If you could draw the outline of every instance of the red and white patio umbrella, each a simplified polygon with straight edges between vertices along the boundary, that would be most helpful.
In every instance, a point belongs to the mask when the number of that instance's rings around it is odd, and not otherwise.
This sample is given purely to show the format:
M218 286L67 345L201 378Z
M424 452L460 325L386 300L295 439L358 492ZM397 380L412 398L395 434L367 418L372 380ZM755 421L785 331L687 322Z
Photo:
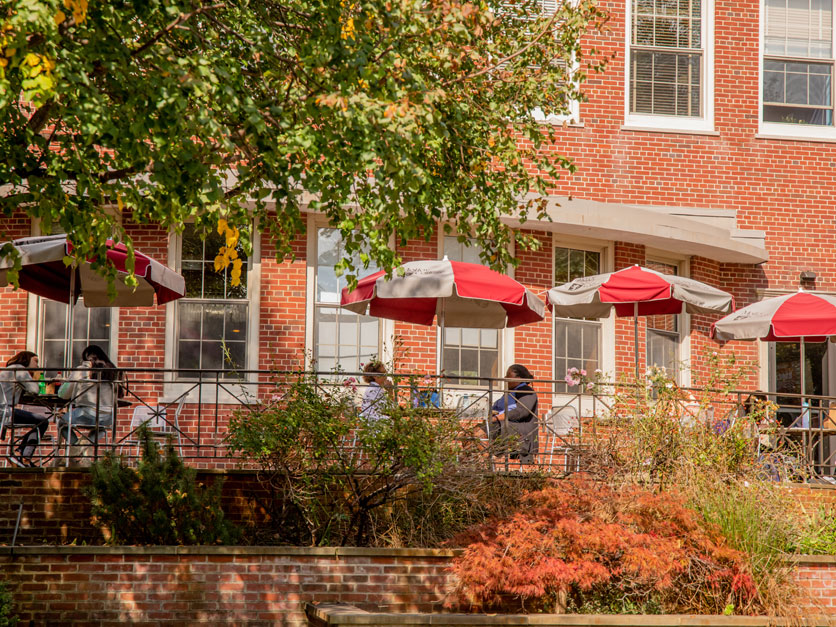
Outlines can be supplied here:
M800 290L798 292L765 299L742 308L712 324L712 337L720 341L739 340L756 340L795 343L800 343L801 379L801 394L805 393L805 342L825 342L829 337L836 336L836 297Z
M639 376L638 327L638 316L687 313L729 313L734 307L733 295L690 278L666 274L636 265L614 272L579 278L548 290L548 303L557 316L576 317L604 317L614 308L617 316L634 316L636 378Z
M72 250L72 245L65 235L21 238L10 242L19 252L21 267L18 277L20 288L40 296L73 305L82 295L86 307L113 307L152 306L156 297L157 304L163 304L182 297L185 293L185 280L181 275L141 252L135 252L135 266L134 273L138 283L136 287L126 286L128 250L123 243L110 243L106 254L116 267L117 273L115 284L116 295L114 301L109 298L107 281L92 269L90 260L84 263L67 266L63 260ZM14 266L10 257L0 258L0 287L8 286L8 272ZM73 307L69 306L67 323L68 343L72 341L71 336ZM66 359L70 359L71 349L65 351Z
M387 279L383 270L360 280L354 290L342 289L341 306L356 313L420 324L430 326L437 317L439 326L479 328L496 328L513 327L543 320L545 305L536 295L514 279L478 264L445 260L416 261L405 263Z
M169 268L140 252L135 252L135 274L138 284L136 288L125 285L124 279L127 275L126 263L128 256L126 245L109 243L107 258L114 263L118 273L115 285L116 297L111 301L107 293L107 281L92 269L90 261L74 266L64 265L64 258L72 252L72 245L65 235L29 237L10 242L19 252L22 267L19 273L19 287L42 297L66 303L73 303L82 295L86 307L153 306L155 296L159 305L182 297L185 293L185 281L183 277ZM0 259L0 287L8 285L7 273L14 265L9 257Z

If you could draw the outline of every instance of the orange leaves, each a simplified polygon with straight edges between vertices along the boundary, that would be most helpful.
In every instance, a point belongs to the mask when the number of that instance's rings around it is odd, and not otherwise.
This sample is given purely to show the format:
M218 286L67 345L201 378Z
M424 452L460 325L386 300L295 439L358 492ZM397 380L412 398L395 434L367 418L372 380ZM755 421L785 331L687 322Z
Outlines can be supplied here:
M550 611L560 609L560 599L572 598L579 607L593 597L626 599L639 605L652 596L669 612L722 611L730 601L737 607L751 607L758 594L743 556L729 547L678 499L667 494L653 494L635 486L617 491L606 485L573 478L524 497L522 509L509 518L489 523L468 532L469 545L452 566L459 578L458 596L461 603L486 609L508 607L510 598L530 609Z

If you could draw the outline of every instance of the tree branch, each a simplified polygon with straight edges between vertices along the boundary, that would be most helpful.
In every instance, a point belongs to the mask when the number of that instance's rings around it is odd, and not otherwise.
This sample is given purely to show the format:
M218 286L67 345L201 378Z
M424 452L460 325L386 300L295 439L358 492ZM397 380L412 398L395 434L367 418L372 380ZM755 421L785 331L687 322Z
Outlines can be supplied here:
M189 13L181 14L163 29L157 33L149 40L136 49L131 52L131 57L135 57L140 55L149 48L159 41L160 39L179 25L187 21L196 15L216 9L225 7L223 2L218 4L208 5L197 9Z
M552 14L547 23L539 33L527 44L513 53L499 60L494 64L479 71L444 83L441 87L447 87L451 85L475 78L490 72L494 70L524 53L536 44L546 33L551 32L551 28L557 17L557 12Z

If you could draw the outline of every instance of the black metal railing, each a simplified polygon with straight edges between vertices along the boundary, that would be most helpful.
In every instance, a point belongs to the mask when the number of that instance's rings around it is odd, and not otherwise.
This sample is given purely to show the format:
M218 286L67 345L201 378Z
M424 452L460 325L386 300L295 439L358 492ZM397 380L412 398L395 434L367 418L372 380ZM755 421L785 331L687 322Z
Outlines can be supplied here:
M10 370L0 369L0 391L1 441L6 465L21 458L20 448L33 426L13 419L17 408L42 416L49 422L31 458L32 465L86 465L110 449L134 460L138 453L137 430L143 424L159 438L170 438L181 456L192 466L207 468L233 468L242 462L229 454L226 441L230 419L236 412L252 412L281 401L290 384L300 373L268 371L182 370L125 368L114 383L121 392L84 394L90 416L82 425L68 420L81 407L81 395L33 394L8 381ZM720 436L759 407L762 415L748 421L746 435L750 440L750 455L763 462L767 476L782 480L815 480L832 483L836 477L836 397L753 391L677 388L667 412L682 429L709 428ZM598 382L590 389L575 386L576 393L554 394L558 380L537 380L530 382L538 396L535 454L529 459L519 459L511 452L500 456L486 453L486 470L538 470L565 475L585 469L585 454L604 438L612 435L614 419L629 419L630 412L653 406L657 393L651 388ZM453 416L465 425L482 426L486 441L490 441L494 403L508 396L515 382L497 378L482 378L487 384L479 387L463 385L458 377L402 374L392 375L392 403L427 410L421 414L431 421L435 415ZM361 410L364 390L363 373L307 373L323 395L336 388L355 394L357 411ZM98 389L105 384L86 378L84 384ZM796 468L790 473L776 468Z

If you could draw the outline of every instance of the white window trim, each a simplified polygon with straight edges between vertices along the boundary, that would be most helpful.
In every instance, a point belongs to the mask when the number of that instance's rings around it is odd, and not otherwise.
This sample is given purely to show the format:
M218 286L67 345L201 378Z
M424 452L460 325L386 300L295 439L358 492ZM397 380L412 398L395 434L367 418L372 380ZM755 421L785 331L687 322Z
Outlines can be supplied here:
M306 297L305 320L305 361L303 366L306 370L309 365L309 360L316 352L314 331L316 302L317 242L317 232L319 228L334 228L329 223L326 216L309 212L306 218ZM393 352L395 329L395 321L379 317L379 345L380 353L379 358L385 363L390 363L393 357ZM394 245L393 241L389 243Z
M714 132L714 0L702 0L702 17L704 46L702 76L703 80L701 97L703 105L703 116L698 118L680 116L637 114L630 113L630 61L632 18L632 0L625 0L625 50L624 73L625 77L624 106L624 126L640 129L665 131L698 132Z
M42 305L43 298L30 292L27 295L27 322L26 345L39 355L42 355L42 342L44 333L41 325L42 315ZM111 313L110 344L109 357L114 363L119 364L119 307L113 307ZM31 236L42 236L40 219L33 218L31 225ZM63 365L54 369L62 369Z
M758 138L768 139L801 140L836 140L836 103L834 103L834 125L826 126L764 122L763 117L763 88L765 41L765 25L766 13L765 0L760 0L759 5L759 43L758 66ZM834 43L834 69L832 75L832 81L836 76L836 10L832 10L832 36Z
M692 382L691 363L692 354L691 349L691 316L687 313L678 314L680 323L679 362L683 367L678 373L678 386L683 387L690 387ZM646 262L652 261L678 267L679 276L690 277L690 258L682 256L672 256L669 251L659 251L648 248L645 254ZM647 326L645 322L645 361L647 358Z
M499 348L498 353L498 376L503 377L509 365L515 363L515 328L510 328L498 329ZM444 246L444 239L445 235L455 236L456 230L448 234L444 232L443 225L439 225L437 232L437 259L443 259L445 255ZM439 328L436 324L436 374L441 375L442 365L442 336ZM484 386L457 383L451 387L465 389L484 389ZM510 265L506 269L505 274L511 278L515 278L515 268ZM509 252L513 255L515 251L513 238L509 244Z
M554 233L550 250L550 276L554 278L555 270L555 248L566 248L596 252L601 255L599 273L608 273L613 271L614 267L613 243L609 241L603 241L578 237L570 239L562 238L559 233ZM607 379L611 381L617 381L615 345L615 313L612 309L608 316L599 319L601 326L600 367ZM551 344L549 358L551 363L552 379L557 381L562 379L567 373L557 373L555 366L555 350L554 341L556 332L555 327L558 317L549 311L551 319ZM561 406L573 401L578 393L556 393L552 392L552 405ZM581 413L593 411L591 399L582 398Z
M175 367L177 320L176 311L177 301L166 303L166 330L164 368L170 371L165 373L162 397L159 402L172 402L185 394L187 403L212 403L217 402L221 404L238 404L255 390L255 384L258 380L257 374L249 372L238 390L231 392L222 388L236 389L237 380L223 380L220 387L208 382L198 385L193 381L181 381L176 379L176 374L172 371ZM247 282L247 290L249 305L247 325L247 357L246 370L257 370L261 353L259 341L261 269L261 236L258 231L258 223L254 222L252 228L252 253L248 259ZM180 272L182 237L171 231L169 235L168 256L168 265L176 271Z

